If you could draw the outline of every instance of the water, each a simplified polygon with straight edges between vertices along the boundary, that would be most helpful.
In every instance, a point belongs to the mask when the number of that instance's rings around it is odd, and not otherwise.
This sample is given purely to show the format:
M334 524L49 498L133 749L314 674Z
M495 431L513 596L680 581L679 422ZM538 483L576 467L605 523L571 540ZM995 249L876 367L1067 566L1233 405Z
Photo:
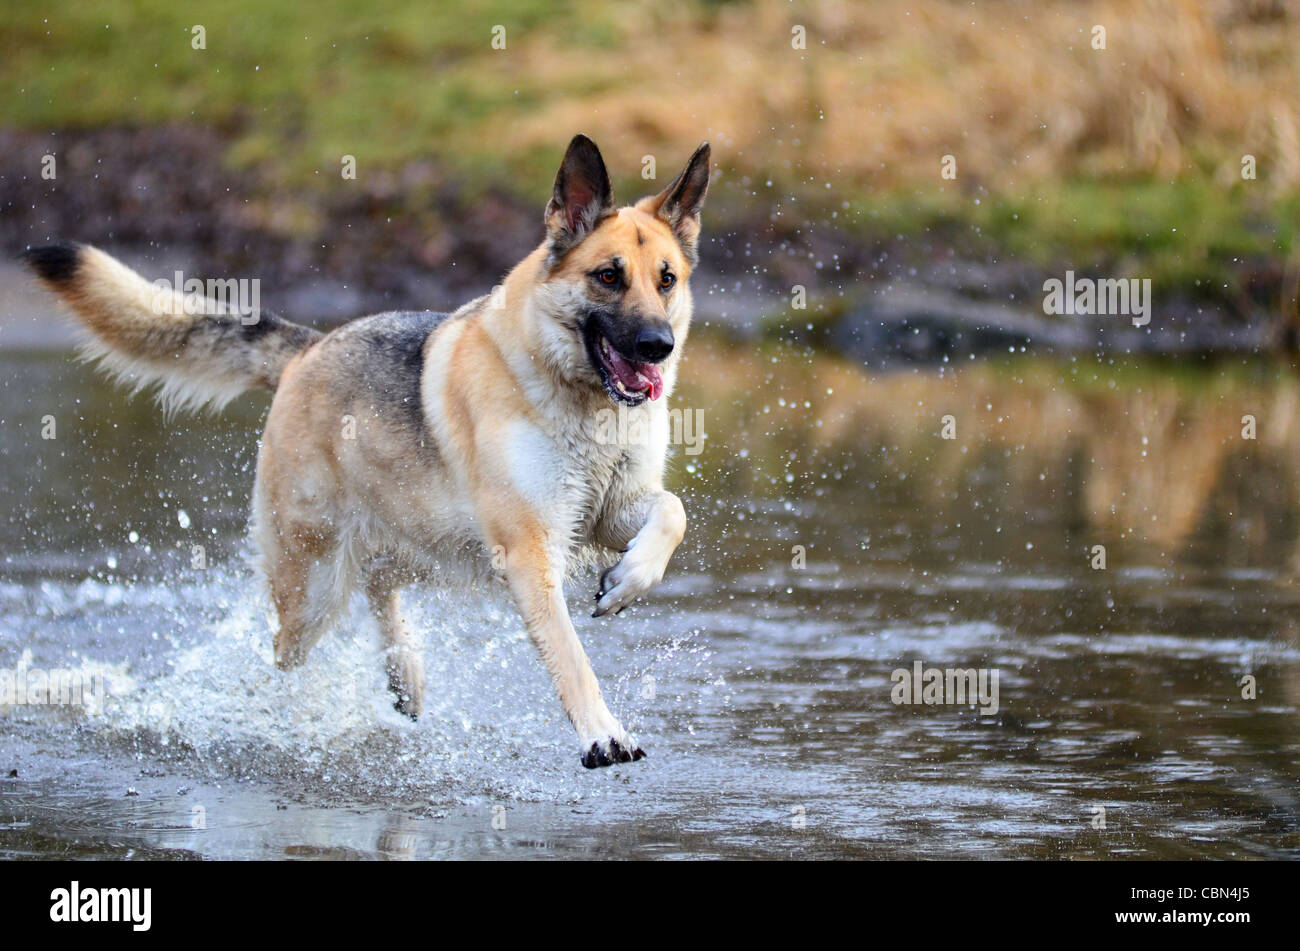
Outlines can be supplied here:
M271 666L269 602L244 558L243 530L264 398L248 395L220 417L165 419L149 401L129 398L60 352L0 351L0 495L7 501L0 525L0 668L76 669L107 690L103 710L31 704L0 712L0 857L412 858L564 857L1266 857L1300 852L1300 592L1295 583L1300 557L1300 381L1272 367L1177 368L1016 362L870 376L843 362L784 350L742 352L702 338L689 350L678 406L701 411L708 438L698 455L678 449L669 478L691 517L688 537L655 596L613 620L587 618L595 578L569 592L578 628L613 707L650 754L640 763L587 772L532 647L508 607L490 598L408 596L428 664L427 713L413 725L390 709L374 631L362 608L295 673ZM997 715L960 705L894 705L890 673L920 660L927 666L992 669L1000 676ZM1244 414L1256 417L1258 439L1242 439ZM1106 546L1106 569L1092 569L1093 545ZM952 415L956 439L941 439L942 416ZM1257 699L1242 699L1244 676L1257 681Z

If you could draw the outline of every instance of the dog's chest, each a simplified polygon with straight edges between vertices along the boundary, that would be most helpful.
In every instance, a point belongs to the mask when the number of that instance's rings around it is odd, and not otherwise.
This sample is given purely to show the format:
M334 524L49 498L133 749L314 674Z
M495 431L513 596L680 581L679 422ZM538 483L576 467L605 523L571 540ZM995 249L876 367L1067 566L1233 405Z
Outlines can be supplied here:
M545 430L521 420L511 430L507 443L512 483L535 511L545 517L553 531L573 536L575 542L587 542L611 491L629 468L631 449L625 445L593 439L588 431Z

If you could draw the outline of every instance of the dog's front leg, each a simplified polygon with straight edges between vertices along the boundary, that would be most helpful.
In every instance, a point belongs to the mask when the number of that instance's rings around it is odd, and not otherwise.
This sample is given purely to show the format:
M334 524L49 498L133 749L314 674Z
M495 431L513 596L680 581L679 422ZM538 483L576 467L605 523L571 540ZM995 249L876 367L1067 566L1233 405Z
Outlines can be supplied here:
M570 619L562 589L563 567L562 554L551 546L546 531L525 522L495 533L489 540L504 549L506 579L514 601L554 683L563 708L578 734L583 765L589 768L640 759L645 755L606 706L594 673Z
M620 561L601 575L595 617L619 611L655 587L662 579L669 560L684 536L686 525L684 507L675 495L660 489L645 491L619 506L605 517L597 527L596 538L602 545L624 551Z

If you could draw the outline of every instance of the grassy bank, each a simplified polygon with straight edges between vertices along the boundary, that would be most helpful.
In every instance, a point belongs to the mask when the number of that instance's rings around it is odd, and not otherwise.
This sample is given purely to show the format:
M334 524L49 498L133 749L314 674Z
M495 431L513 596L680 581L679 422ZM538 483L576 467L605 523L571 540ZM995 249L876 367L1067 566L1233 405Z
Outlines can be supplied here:
M221 130L231 170L254 170L267 187L334 193L360 187L415 203L440 180L533 203L548 187L558 151L572 131L586 130L602 144L624 196L648 189L638 172L652 155L662 181L702 137L712 139L722 174L714 199L715 220L794 231L818 217L863 236L932 236L984 257L1000 252L1043 264L1114 265L1171 286L1230 298L1250 291L1252 260L1283 261L1291 254L1300 177L1300 8L1290 2L989 2L973 6L933 0L808 4L682 0L662 4L513 2L454 5L387 0L273 4L234 0L178 6L161 0L105 0L53 10L9 5L0 11L0 123L35 131L185 121ZM339 174L344 155L356 156L357 181ZM1256 179L1241 178L1242 156L1254 156ZM956 160L956 179L940 177L944 155ZM1106 27L1106 49L1094 49L1094 26ZM194 50L194 26L201 26L206 49Z

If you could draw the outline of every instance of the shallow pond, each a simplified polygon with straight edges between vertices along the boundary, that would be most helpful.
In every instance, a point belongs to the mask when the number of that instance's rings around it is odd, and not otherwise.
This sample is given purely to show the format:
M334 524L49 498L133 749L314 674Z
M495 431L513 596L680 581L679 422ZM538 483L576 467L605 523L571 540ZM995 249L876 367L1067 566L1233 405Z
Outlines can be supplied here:
M245 396L220 418L166 418L145 398L130 399L63 352L0 351L0 553L0 669L74 671L100 703L0 707L0 857L961 857L1263 857L1300 853L1300 378L1267 366L1157 367L1029 360L874 375L827 357L693 340L676 403L688 422L669 475L692 524L659 592L614 620L587 618L594 577L568 592L578 627L613 706L650 754L638 764L587 772L534 651L508 607L489 597L407 596L424 640L429 688L425 717L413 725L392 711L377 655L377 635L361 608L292 675L271 666L269 604L244 555L245 515L264 397ZM894 671L978 669L997 677L997 712L966 703L896 704ZM1242 438L1245 415L1255 418L1256 439Z

